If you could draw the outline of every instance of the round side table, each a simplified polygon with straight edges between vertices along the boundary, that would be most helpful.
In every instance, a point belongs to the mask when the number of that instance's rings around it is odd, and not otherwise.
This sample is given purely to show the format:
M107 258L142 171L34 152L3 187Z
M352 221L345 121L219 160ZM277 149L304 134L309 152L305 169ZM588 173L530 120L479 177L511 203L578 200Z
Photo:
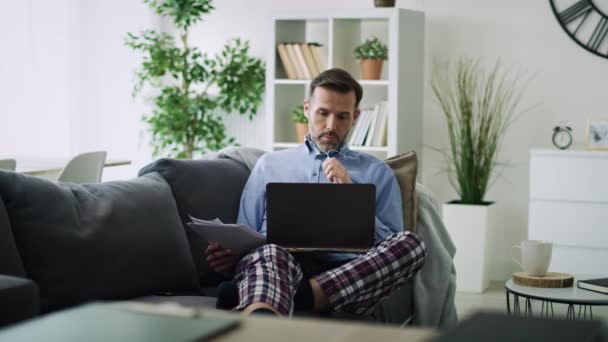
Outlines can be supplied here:
M541 306L540 317L554 317L553 303L566 304L568 307L566 319L593 319L592 306L608 306L608 295L578 288L576 285L578 280L600 278L596 276L586 276L574 275L574 282L572 287L564 288L540 288L518 285L511 278L506 282L505 287L508 313L517 316L522 316L522 311L519 300L521 296L525 301L524 305L523 316L532 317L533 314L532 309L531 300L537 300L541 301ZM511 310L511 306L510 295L513 295L513 310ZM578 305L578 314L575 309L576 305Z

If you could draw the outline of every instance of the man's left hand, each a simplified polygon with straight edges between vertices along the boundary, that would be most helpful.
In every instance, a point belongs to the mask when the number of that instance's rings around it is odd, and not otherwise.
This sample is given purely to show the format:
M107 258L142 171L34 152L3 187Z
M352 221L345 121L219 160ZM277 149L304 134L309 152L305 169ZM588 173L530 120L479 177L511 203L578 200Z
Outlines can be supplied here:
M332 183L343 184L349 184L353 182L347 171L340 161L335 158L327 158L323 163L323 171L328 180Z

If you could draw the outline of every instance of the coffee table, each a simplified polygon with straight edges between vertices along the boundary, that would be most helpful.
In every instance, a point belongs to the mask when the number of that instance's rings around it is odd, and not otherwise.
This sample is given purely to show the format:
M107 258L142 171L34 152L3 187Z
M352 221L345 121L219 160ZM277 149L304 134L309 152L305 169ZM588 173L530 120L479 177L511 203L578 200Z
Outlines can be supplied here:
M516 284L511 278L506 282L505 287L507 306L508 313L517 316L523 316L532 317L533 315L531 300L537 300L541 301L540 317L554 317L553 303L569 305L568 307L566 319L593 319L592 306L604 306L608 305L608 295L582 289L576 286L578 280L597 278L597 276L574 275L574 282L572 287L564 288L542 288L530 287ZM519 300L521 296L525 300L523 314ZM513 295L513 311L511 307L510 295ZM575 306L579 306L577 314Z
M168 341L197 340L212 329L213 341L262 341L266 342L271 341L347 341L351 342L376 340L383 341L427 341L439 334L434 330L419 328L403 328L372 323L296 318L279 318L271 316L246 316L236 313L211 309L183 309L196 310L194 315L154 314L125 310L125 301L114 303L92 303L45 315L40 318L27 321L0 330L0 341L30 341L40 339L47 341L106 341L110 340L133 341Z

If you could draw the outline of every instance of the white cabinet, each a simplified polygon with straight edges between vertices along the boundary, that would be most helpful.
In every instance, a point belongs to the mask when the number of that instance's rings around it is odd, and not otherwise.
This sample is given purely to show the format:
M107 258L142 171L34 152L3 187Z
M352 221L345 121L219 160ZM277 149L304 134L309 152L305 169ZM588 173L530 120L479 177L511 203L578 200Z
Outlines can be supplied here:
M528 239L550 241L554 243L552 260L550 271L559 272L608 276L608 152L584 151L531 150L530 155L530 190Z
M353 51L355 47L370 37L375 36L388 45L389 53L388 59L384 64L381 80L371 81L360 81L364 94L361 106L368 107L384 100L388 102L387 146L353 147L370 153L382 159L414 149L420 157L422 150L422 142L424 86L424 12L395 8L372 8L368 9L348 9L278 13L273 16L270 30L272 46L268 47L269 51L266 80L266 89L268 146L274 150L297 146L295 130L292 120L292 110L303 102L308 93L309 80L288 80L277 52L277 44L293 42L316 42L323 45L322 50L327 62L326 68L338 67L346 70L359 80L361 75L359 67Z

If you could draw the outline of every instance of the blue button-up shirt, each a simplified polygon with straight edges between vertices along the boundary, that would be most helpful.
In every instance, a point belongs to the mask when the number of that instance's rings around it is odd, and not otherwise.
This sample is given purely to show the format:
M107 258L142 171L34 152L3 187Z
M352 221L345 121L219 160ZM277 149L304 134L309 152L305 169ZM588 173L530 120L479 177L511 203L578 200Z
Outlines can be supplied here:
M322 164L326 159L332 157L338 159L345 167L354 183L375 184L376 194L375 240L380 241L392 234L403 230L402 207L402 199L398 184L393 172L386 163L368 154L350 150L345 144L339 151L321 152L316 145L307 139L305 143L295 148L265 154L257 162L250 176L242 194L238 218L238 223L248 225L262 234L266 234L266 184L272 182L311 183L331 183L323 173ZM355 257L355 254L340 253L324 253L323 258L330 260L345 260ZM347 202L343 210L346 215L348 212Z

